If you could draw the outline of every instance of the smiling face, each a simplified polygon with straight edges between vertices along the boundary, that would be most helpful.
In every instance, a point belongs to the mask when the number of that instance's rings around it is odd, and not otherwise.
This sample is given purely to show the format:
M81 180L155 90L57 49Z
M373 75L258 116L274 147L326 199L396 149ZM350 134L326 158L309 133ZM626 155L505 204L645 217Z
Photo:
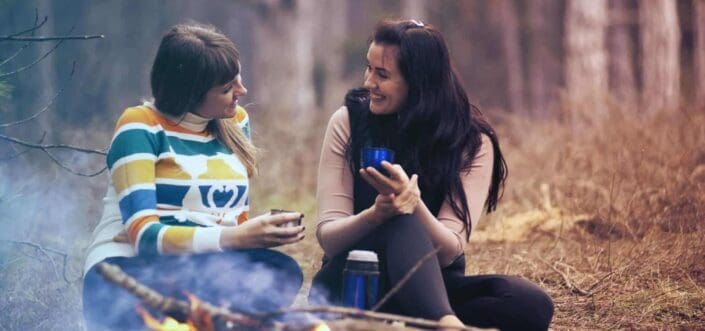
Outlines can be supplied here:
M399 47L395 45L378 44L373 42L370 46L367 55L367 66L364 78L364 87L370 91L370 110L375 114L381 115L386 114L390 114L398 112L404 104L408 95L408 85L401 72L398 65L397 55L399 51Z
M238 74L232 81L225 84L212 87L207 93L203 101L193 112L202 117L212 119L231 118L235 116L238 102L238 98L247 94L247 90L242 82L241 76Z

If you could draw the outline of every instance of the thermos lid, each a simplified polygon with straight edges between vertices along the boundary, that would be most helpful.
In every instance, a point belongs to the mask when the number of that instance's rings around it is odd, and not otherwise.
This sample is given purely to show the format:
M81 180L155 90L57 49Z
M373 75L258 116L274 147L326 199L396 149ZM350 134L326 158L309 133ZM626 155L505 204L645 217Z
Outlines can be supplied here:
M378 262L378 258L376 253L372 251L362 250L353 250L349 252L347 259L349 261L372 262L376 263Z

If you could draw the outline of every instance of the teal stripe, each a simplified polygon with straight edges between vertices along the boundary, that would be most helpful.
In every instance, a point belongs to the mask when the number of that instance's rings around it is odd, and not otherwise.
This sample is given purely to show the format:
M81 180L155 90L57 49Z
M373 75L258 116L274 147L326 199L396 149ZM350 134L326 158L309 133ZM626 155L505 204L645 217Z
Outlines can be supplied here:
M142 129L131 129L120 133L113 141L107 156L108 166L111 170L114 163L123 157L140 153L148 153L156 156L163 152L168 151L167 146L164 142L166 137L163 131L158 132L155 134Z
M153 256L159 254L157 247L158 234L159 234L161 227L162 229L165 225L158 223L151 223L148 227L143 233L141 237L138 245L139 249L139 255L146 255Z
M178 137L168 136L167 139L169 144L173 149L176 154L189 156L194 155L214 156L218 153L230 153L218 140L214 139L208 142L202 142L180 139Z
M181 222L177 220L172 216L162 216L159 220L161 224L168 225L187 226L198 227L202 226L200 224L192 222L187 220L183 222Z

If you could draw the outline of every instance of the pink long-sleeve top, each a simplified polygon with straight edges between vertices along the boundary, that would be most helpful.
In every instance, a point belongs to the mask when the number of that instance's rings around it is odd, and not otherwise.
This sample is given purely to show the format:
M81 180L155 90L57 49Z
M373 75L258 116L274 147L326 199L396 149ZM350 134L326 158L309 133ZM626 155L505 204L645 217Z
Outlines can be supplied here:
M345 155L345 147L350 135L349 115L346 107L341 107L332 115L326 130L319 163L317 197L318 219L316 236L327 256L334 256L347 249L375 228L379 222L371 222L364 211L356 215L353 214L353 177ZM421 202L414 212L428 232L434 245L441 248L437 256L442 266L450 265L464 250L466 234L464 225L465 221L460 219L453 211L451 206L446 199L442 205L438 214L433 216L426 206ZM493 168L493 150L490 138L483 134L481 148L475 157L469 170L463 171L460 175L469 208L471 220L471 229L475 227L481 215L488 194Z

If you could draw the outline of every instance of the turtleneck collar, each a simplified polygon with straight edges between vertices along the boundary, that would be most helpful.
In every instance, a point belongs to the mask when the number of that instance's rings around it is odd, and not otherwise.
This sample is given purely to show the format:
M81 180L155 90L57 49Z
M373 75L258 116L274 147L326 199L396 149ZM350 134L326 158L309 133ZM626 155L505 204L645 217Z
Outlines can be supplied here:
M194 113L188 112L180 117L176 117L162 112L157 109L153 103L145 101L143 105L153 109L169 120L169 122L194 132L203 132L206 128L211 119L205 118L198 115Z

